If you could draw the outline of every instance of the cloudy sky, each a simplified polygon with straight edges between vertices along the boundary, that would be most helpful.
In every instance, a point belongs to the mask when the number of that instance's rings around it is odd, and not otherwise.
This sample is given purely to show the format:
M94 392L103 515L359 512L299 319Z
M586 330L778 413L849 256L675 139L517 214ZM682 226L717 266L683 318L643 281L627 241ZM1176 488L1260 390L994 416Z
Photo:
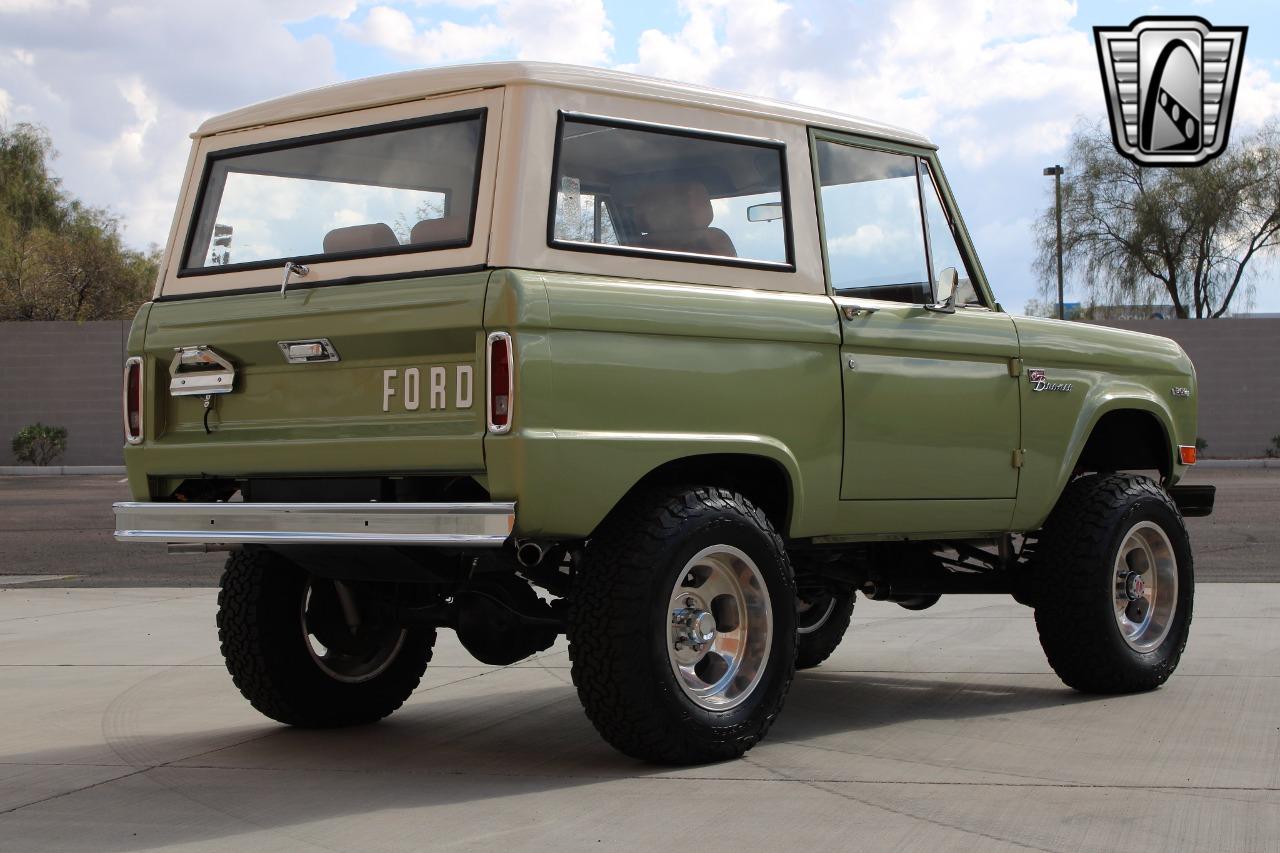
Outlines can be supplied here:
M1125 24L1141 14L1198 13L1216 24L1250 26L1233 137L1280 111L1280 9L1273 0L1190 0L1180 5L1091 0L882 0L873 3L794 0L429 0L398 2L357 0L0 0L0 124L33 121L48 127L61 154L56 167L71 192L93 204L108 206L126 220L128 242L141 247L165 239L188 150L188 135L205 117L263 99L333 82L417 67L517 58L606 66L828 107L921 130L935 140L997 295L1014 310L1037 292L1031 271L1031 222L1052 197L1041 168L1058 160L1074 121L1106 117L1090 27ZM1255 310L1280 311L1280 285L1259 283Z

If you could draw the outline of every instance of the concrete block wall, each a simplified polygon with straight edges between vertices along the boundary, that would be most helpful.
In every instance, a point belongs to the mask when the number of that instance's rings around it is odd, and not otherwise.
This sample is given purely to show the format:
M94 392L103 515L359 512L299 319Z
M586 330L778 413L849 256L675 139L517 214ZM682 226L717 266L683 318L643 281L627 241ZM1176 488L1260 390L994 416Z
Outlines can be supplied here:
M9 442L20 427L37 421L69 428L68 451L59 463L66 465L121 465L120 382L129 322L77 322L0 323L0 465L14 465ZM1262 456L1280 429L1280 319L1260 319L1107 321L1103 325L1162 335L1178 341L1196 364L1199 381L1200 434L1209 444L1205 457L1234 458Z
M68 429L67 450L57 465L122 465L121 381L129 321L99 321L95 322L0 322L0 465L18 465L11 452L11 440L20 428L37 421Z
M1280 318L1243 318L1239 319L1106 321L1098 324L1149 333L1171 338L1179 343L1195 364L1199 388L1199 436L1209 443L1203 455L1208 458L1247 458L1264 456L1273 436L1280 434Z

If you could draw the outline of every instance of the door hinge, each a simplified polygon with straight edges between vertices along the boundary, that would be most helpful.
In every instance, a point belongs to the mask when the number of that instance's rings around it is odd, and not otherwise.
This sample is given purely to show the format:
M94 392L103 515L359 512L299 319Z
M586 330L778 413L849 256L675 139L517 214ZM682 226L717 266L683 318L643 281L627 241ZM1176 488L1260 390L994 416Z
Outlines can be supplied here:
M1022 372L1022 359L1017 357L1008 359L1008 370L1009 376L1015 378L1021 376Z
M1025 449L1016 449L1012 451L1012 456L1011 463L1013 468L1021 468L1023 465L1025 457Z

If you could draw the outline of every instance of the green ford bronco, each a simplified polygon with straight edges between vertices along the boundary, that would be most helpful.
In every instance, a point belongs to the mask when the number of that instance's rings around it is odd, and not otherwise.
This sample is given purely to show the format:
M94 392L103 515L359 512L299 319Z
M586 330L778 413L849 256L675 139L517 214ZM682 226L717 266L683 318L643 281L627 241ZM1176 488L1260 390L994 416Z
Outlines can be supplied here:
M918 134L848 116L606 71L507 62L405 73L289 96L210 119L197 131L160 278L131 328L123 394L130 502L116 505L117 539L228 552L216 619L233 682L265 716L301 727L375 722L398 708L419 684L441 627L484 664L511 665L567 636L573 681L589 719L613 747L644 760L683 763L738 757L762 738L780 711L795 671L823 663L848 629L856 595L924 610L946 594L1005 593L1031 608L1048 661L1069 687L1102 694L1152 690L1171 676L1187 640L1193 601L1192 557L1182 517L1211 512L1213 488L1175 485L1195 460L1196 378L1187 356L1169 339L1012 315L995 302L932 145Z

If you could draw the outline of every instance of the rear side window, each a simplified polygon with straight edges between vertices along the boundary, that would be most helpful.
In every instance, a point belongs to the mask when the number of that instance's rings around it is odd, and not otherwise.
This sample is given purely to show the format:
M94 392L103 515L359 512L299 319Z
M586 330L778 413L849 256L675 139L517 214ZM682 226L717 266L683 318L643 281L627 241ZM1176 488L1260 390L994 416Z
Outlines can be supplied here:
M626 254L652 255L677 259L793 269L783 144L589 117L561 115L549 219L549 244L557 247Z
M182 275L276 266L287 261L336 260L470 245L483 141L484 111L396 123L217 152L209 157L186 247Z

